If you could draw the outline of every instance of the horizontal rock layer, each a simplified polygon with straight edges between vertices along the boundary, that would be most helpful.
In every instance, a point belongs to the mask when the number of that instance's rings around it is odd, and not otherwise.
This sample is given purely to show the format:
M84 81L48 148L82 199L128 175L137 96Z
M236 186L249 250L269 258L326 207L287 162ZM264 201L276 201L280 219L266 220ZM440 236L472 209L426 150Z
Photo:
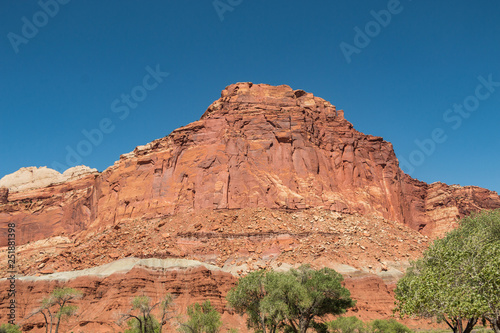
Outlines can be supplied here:
M171 293L175 298L174 314L185 313L187 305L196 302L202 302L208 299L219 312L227 312L224 298L228 290L235 285L236 279L231 274L209 269L200 265L193 267L175 267L164 270L156 269L149 269L138 266L125 273L121 272L115 273L108 276L83 276L66 281L44 279L18 280L16 284L16 323L23 327L23 331L36 333L45 331L44 316L40 314L27 318L55 288L64 287L69 287L77 289L83 292L83 298L72 303L78 306L77 314L68 321L63 321L61 329L65 332L116 332L123 331L125 324L121 328L116 324L120 316L130 310L132 299L136 296L148 295L154 303L167 293ZM0 307L0 322L7 322L8 308L10 299L8 295L9 281L3 280L0 284L0 297L2 301ZM170 327L165 328L169 331L174 330ZM175 319L170 322L175 324Z
M16 323L23 327L23 332L40 333L45 332L44 317L40 314L29 317L40 305L43 298L47 297L54 288L65 287L75 288L83 293L83 298L70 302L78 307L76 315L61 323L61 330L65 332L94 332L98 333L123 331L126 325L119 326L117 322L121 315L130 311L132 299L136 296L146 295L156 302L167 293L174 295L174 307L164 331L174 331L177 327L177 315L185 315L187 306L194 303L210 300L212 305L221 313L225 324L224 331L230 328L237 328L242 332L247 332L245 318L230 311L225 300L226 293L236 284L237 279L230 274L219 270L212 270L202 265L185 267L171 267L164 269L136 266L127 271L101 275L84 275L65 281L53 279L48 276L41 278L22 279L16 282ZM353 291L352 296L357 302L357 306L349 311L347 315L355 315L363 320L368 320L392 317L392 313L394 285L387 285L377 276L363 276L365 277L347 278L344 283L347 288ZM0 280L0 322L8 322L8 306L11 298L8 294L10 281ZM154 310L153 314L158 317L158 313Z

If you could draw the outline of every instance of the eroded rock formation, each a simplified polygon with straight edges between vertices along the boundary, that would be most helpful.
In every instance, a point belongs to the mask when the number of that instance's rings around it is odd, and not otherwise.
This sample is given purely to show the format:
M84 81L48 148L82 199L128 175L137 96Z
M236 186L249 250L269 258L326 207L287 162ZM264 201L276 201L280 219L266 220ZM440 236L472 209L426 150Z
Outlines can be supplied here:
M316 207L347 213L373 214L408 225L412 228L432 237L439 236L451 228L456 220L472 210L500 207L500 198L497 193L476 187L463 187L423 183L404 174L399 167L392 145L381 138L357 132L344 117L344 112L322 99L300 90L294 90L289 87L247 83L229 85L199 120L176 130L166 137L136 148L133 152L121 156L119 161L99 175L91 174L78 179L45 187L12 193L0 208L0 220L17 222L22 243L43 238L55 233L70 232L87 229L97 231L126 220L143 219L205 209L235 209L249 207L264 207L278 209L300 209ZM5 245L3 236L0 245Z

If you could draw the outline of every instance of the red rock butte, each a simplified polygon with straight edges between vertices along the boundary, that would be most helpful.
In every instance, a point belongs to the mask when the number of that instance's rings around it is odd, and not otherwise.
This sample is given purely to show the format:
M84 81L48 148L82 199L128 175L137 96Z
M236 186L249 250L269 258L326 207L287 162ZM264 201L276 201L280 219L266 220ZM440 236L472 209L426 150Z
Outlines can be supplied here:
M200 120L175 130L166 137L138 147L132 152L121 156L120 160L100 174L93 173L75 180L36 189L6 194L4 190L0 204L0 220L17 223L20 243L41 239L59 232L73 232L81 230L100 230L125 220L161 216L204 209L235 209L249 207L263 207L277 209L302 209L316 207L346 213L373 214L405 224L431 237L439 236L453 227L456 220L473 210L500 207L500 198L497 193L477 187L449 186L441 183L427 184L412 178L402 172L391 144L378 137L358 132L331 103L302 90L294 90L287 85L273 86L262 84L238 83L226 87L218 100L211 104ZM1 232L6 237L6 225L3 222ZM5 245L6 238L2 236L1 245Z
M199 120L175 130L169 135L122 155L114 165L101 172L82 166L69 169L64 174L45 168L24 168L0 179L0 246L7 246L8 223L16 223L17 271L28 277L18 281L20 316L24 328L38 332L44 332L43 317L25 319L38 303L33 301L32 292L38 301L50 293L62 276L72 276L75 270L121 265L131 257L172 259L181 258L198 260L199 268L173 267L159 272L144 267L106 276L80 276L69 280L68 285L83 289L85 296L80 306L97 305L68 323L66 328L108 333L117 328L114 319L118 310L124 311L129 307L130 299L144 291L153 299L166 290L175 292L181 305L208 298L224 313L225 318L244 330L244 320L226 311L224 297L229 287L236 283L236 277L259 268L284 269L304 263L336 269L346 277L345 283L358 303L353 313L365 320L390 317L392 313L394 284L412 259L419 257L427 245L427 239L441 236L455 226L457 219L477 210L500 208L500 196L495 192L472 186L464 187L439 183L427 184L410 177L400 169L392 145L381 138L358 132L331 103L302 90L294 90L287 85L273 86L262 84L236 83L223 90L220 98L211 104ZM8 281L2 280L0 298L7 299ZM0 306L0 319L5 318L9 310L6 303ZM207 264L217 265L222 271L199 267ZM7 267L0 267L1 275L7 276Z

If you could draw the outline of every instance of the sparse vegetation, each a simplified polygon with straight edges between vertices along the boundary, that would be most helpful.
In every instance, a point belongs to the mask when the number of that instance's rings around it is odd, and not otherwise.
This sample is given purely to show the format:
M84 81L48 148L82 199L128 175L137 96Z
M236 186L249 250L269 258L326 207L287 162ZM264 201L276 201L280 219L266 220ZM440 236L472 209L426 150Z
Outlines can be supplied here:
M393 319L386 320L380 319L375 320L369 323L365 323L356 317L351 316L349 317L340 317L335 320L331 321L327 323L328 331L334 333L409 333L413 332L411 329Z
M173 302L173 298L171 294L167 294L162 300L154 304L151 304L151 299L146 296L137 296L132 301L132 308L128 313L121 315L118 324L128 319L127 324L129 327L124 333L161 333L163 327L167 322ZM160 310L160 322L155 318L152 312L158 306Z
M412 263L406 274L398 283L396 290L396 311L403 317L435 318L440 322L446 323L456 333L491 332L486 328L472 329L477 325L489 325L495 333L500 333L500 216L500 209L474 214L460 221L459 228L450 232L442 239L436 240L424 253L423 258ZM315 270L306 265L282 272L261 270L252 272L238 281L238 285L227 294L227 302L238 314L247 314L247 326L257 332L268 333L284 332L289 333L302 333L314 331L324 333L401 333L412 332L409 328L393 319L387 320L375 320L366 324L356 317L340 317L329 322L324 322L326 315L339 315L355 305L348 290L342 286L342 276L333 270L326 268ZM148 296L139 296L132 299L130 312L122 315L120 325L127 321L126 333L160 333L171 317L173 301L171 294L167 296L153 305ZM59 332L62 321L76 314L78 308L72 301L81 297L83 293L72 288L56 288L29 317L40 314L45 322L45 333ZM223 326L220 315L208 300L201 304L196 303L188 307L186 317L178 321L178 330L185 333L215 333L229 329ZM0 333L11 333L20 332L20 327L3 323L0 327ZM418 332L448 332L444 330L428 331L420 330ZM158 316L153 316L153 309Z
M58 333L61 321L63 318L67 318L74 315L78 309L77 306L69 304L71 301L82 297L82 292L73 288L66 288L57 288L51 293L49 297L42 300L42 305L33 311L33 312L28 318L37 314L42 314L44 318L46 333L53 332Z

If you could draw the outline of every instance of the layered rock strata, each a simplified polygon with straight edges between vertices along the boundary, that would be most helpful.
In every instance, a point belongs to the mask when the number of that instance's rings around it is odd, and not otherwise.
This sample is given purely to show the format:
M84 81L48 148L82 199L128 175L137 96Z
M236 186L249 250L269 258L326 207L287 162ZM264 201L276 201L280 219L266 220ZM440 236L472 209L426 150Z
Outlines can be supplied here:
M449 186L439 183L430 185L414 179L403 173L399 167L392 145L381 138L356 131L344 117L344 113L325 100L300 90L294 90L287 86L272 86L261 84L239 83L228 86L199 120L176 130L166 137L136 148L133 152L121 156L120 160L100 174L88 174L78 179L13 193L0 200L0 221L15 222L19 230L19 241L23 243L43 238L56 233L70 233L82 230L100 231L117 223L207 209L236 209L248 207L265 207L275 209L302 209L316 207L346 213L372 214L402 223L431 237L438 237L454 226L455 220L474 210L500 208L500 198L497 193L476 187ZM0 245L5 245L5 237L1 237ZM2 223L2 235L7 231Z

